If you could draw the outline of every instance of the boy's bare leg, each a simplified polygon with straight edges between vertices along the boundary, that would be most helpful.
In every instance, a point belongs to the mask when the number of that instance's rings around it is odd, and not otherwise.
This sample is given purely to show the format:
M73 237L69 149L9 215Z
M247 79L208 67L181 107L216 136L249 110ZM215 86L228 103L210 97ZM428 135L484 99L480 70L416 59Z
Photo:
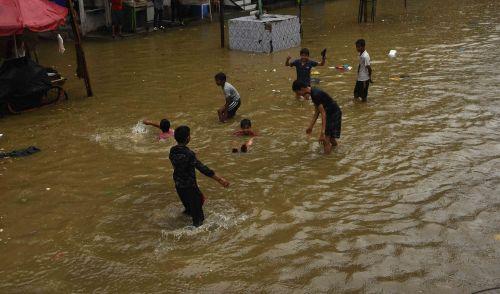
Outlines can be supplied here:
M219 121L221 122L225 122L226 120L226 113L224 109L218 109L218 113Z
M332 147L331 138L328 136L326 136L324 142L324 151L325 155L327 155L331 153Z
M333 137L331 137L330 140L331 145L333 146L337 146L338 144L335 138Z

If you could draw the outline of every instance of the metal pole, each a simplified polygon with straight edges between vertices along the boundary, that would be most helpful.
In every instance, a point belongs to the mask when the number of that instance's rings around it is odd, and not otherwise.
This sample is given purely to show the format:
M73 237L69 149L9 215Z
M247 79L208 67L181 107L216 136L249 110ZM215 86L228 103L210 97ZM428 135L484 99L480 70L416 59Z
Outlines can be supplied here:
M220 29L221 47L222 48L226 47L225 46L225 40L224 19L224 0L219 0L219 13Z

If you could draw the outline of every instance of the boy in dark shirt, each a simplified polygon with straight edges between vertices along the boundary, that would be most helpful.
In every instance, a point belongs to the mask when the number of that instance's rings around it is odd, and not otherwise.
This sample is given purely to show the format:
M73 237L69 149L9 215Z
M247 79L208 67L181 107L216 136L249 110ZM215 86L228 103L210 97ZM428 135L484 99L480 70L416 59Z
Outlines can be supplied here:
M285 63L285 66L296 67L297 76L297 80L302 82L309 86L311 85L311 78L310 76L312 68L317 66L321 66L325 65L326 57L326 48L322 52L322 59L320 63L309 59L310 54L308 48L303 48L300 52L300 59L297 59L290 63L291 56L288 56Z
M175 183L176 190L185 208L184 214L192 216L193 226L198 227L202 225L204 220L204 214L202 209L203 201L203 195L197 184L195 168L199 170L203 174L219 182L223 187L229 187L229 182L223 178L216 175L214 171L201 163L196 157L195 153L186 146L190 140L190 129L186 126L181 126L175 129L174 136L178 144L170 149L170 153L169 158L174 168L173 179Z
M300 81L293 81L292 90L299 95L310 95L315 107L315 112L312 120L306 132L307 134L311 133L313 128L321 112L322 126L321 134L318 141L323 144L325 154L330 154L332 147L337 145L336 138L340 138L342 113L340 108L336 102L325 92L317 88L312 88Z

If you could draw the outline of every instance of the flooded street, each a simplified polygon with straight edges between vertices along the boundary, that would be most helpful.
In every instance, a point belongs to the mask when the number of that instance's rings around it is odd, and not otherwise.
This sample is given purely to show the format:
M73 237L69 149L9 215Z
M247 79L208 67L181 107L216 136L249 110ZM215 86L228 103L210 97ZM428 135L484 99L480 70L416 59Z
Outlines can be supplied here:
M33 112L0 119L0 149L9 150L35 145L43 151L28 158L0 160L0 293L101 293L152 292L209 293L469 293L500 285L500 6L493 0L409 0L406 14L402 0L379 1L376 23L357 25L357 0L340 0L304 6L304 47L308 47L316 61L322 48L328 47L327 66L318 68L321 87L335 99L343 109L342 135L339 147L326 157L317 141L318 122L312 136L304 134L314 110L309 102L296 101L290 87L296 71L283 66L287 55L298 56L300 47L269 54L253 54L220 49L218 26L216 22L116 41L89 41L84 43L95 95L87 100L82 82L74 77L75 66L73 44L66 44L69 54L60 57L55 43L44 43L39 49L40 58L70 78L66 85L71 100ZM169 118L174 127L187 123L193 131L190 146L202 161L232 183L227 190L199 173L198 182L208 199L204 208L207 219L202 227L194 230L184 215L174 187L168 151L174 142L156 142L157 130L137 123L143 119ZM354 44L357 38L366 38L374 72L367 105L351 101L358 60ZM223 70L242 96L242 105L235 119L226 124L218 123L216 109L223 104L222 91L214 84L213 75ZM250 118L259 134L249 154L231 154L232 145L241 142L230 135L242 118ZM347 63L355 68L344 74L328 67ZM271 12L295 15L294 7ZM394 60L386 56L391 48L399 52Z

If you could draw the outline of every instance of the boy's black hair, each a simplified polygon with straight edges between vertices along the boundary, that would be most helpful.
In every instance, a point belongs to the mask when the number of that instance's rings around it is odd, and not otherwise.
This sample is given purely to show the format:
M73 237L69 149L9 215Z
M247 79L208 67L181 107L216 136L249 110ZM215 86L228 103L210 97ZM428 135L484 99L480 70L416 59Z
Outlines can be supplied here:
M178 144L186 144L190 135L190 128L187 126L183 125L178 127L175 129L174 137Z
M309 86L304 83L304 82L297 80L295 80L292 85L292 90L295 92L307 87Z
M215 79L221 81L225 82L227 78L225 74L222 72L220 72L215 75Z
M308 56L310 55L309 49L307 48L302 48L300 51L300 55L304 54Z
M248 128L252 127L251 126L251 122L250 119L243 119L242 121L241 119L240 125L241 129Z
M162 132L168 132L170 129L170 121L167 119L162 119L160 122L160 128Z
M365 43L366 44L364 39L358 39L355 43L356 46L365 47Z

